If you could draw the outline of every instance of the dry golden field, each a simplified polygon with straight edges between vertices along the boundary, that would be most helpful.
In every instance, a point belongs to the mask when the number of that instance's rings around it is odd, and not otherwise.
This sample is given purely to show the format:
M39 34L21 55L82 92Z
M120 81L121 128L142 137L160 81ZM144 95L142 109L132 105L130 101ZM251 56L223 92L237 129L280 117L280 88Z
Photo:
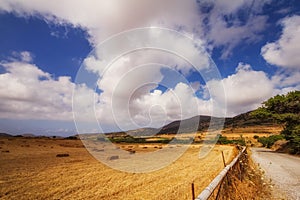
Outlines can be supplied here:
M233 139L239 138L242 134L243 137L249 138L255 136L253 135L264 136L268 136L274 134L280 134L280 133L283 128L283 127L279 125L275 126L276 125L268 126L261 126L257 125L259 126L240 127L236 128L226 128L221 131L221 133L222 135L230 138ZM185 138L193 137L196 135L193 133L186 133L179 136ZM172 138L176 136L176 134L169 134L167 135L161 135L161 137L170 138ZM200 136L204 137L206 134L206 132L197 132L196 137ZM215 133L216 134L220 132Z
M228 129L230 128L225 129L222 131L222 135L227 137L229 139L237 139L241 137L243 137L246 141L248 145L261 146L261 144L253 137L256 135L260 137L267 137L271 135L275 135L280 134L281 130L282 132L283 127L279 125L277 126L273 126L259 126L243 127Z
M249 136L258 135L262 135L266 136L272 134L279 134L283 127L279 125L277 126L271 125L273 126L253 126L247 127L231 128L227 128L222 131L222 135L227 135L225 134L232 135L230 134L239 135Z
M101 163L89 154L82 144L80 140L72 140L37 138L0 138L0 199L131 199L191 199L191 183L195 182L195 191L198 195L205 187L218 173L223 168L221 151L224 151L226 160L228 162L233 158L236 153L235 148L230 146L216 146L207 157L200 159L198 157L200 145L192 145L184 155L170 165L160 170L149 173L128 173L119 171L112 169ZM155 151L156 146L150 144L146 149L144 145L134 147L137 152L146 150ZM56 154L68 153L70 157L56 157ZM128 148L124 144L120 148Z

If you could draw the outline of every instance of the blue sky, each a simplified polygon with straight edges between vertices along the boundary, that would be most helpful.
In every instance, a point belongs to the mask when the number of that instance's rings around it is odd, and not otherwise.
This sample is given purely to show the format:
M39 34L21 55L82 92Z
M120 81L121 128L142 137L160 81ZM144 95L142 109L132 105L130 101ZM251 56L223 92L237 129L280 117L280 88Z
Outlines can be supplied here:
M73 94L77 94L75 101L80 115L76 121L81 132L90 132L124 130L148 126L158 127L173 120L190 117L197 114L211 115L214 109L226 116L233 116L256 108L265 100L272 96L300 89L300 61L299 57L300 47L300 4L298 0L288 1L265 0L261 1L207 1L155 1L151 2L134 0L124 2L117 0L108 2L102 1L62 1L59 6L49 0L44 2L13 0L0 1L0 131L14 134L27 133L50 135L69 135L76 134L72 108ZM105 59L97 54L106 50L100 44L108 38L123 31L150 26L172 29L192 37L201 44L216 65L221 77L205 82L199 73L186 63L161 52L144 51L122 56L104 73L100 66ZM97 90L89 85L78 84L76 80L80 67L85 68L86 72L97 75L97 79L94 83ZM174 37L174 43L189 55L194 55L196 49L187 49L180 39ZM163 64L158 66L154 65L143 66L140 71L134 66L154 62ZM99 120L100 128L90 119L95 117ZM222 101L227 101L225 106L213 106L213 102L222 105ZM225 93L219 92L218 85L222 85ZM170 45L164 37L160 43ZM133 42L137 44L141 42L136 38ZM118 44L114 48L121 48L123 44ZM162 85L167 81L168 87Z

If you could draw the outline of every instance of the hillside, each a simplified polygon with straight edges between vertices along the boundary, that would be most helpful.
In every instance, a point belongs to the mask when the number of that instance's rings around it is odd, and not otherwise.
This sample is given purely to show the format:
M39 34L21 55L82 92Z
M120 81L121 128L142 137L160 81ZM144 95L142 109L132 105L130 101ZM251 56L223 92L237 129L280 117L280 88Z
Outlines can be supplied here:
M206 131L210 125L211 130L218 125L222 125L224 122L224 128L239 128L255 126L274 126L277 124L270 118L259 119L252 116L251 112L244 113L231 118L224 118L226 119L220 118L200 115L187 119L174 121L168 124L167 124L160 128L143 128L134 130L130 130L126 132L107 133L107 135L112 136L122 136L126 135L137 136L149 136L157 134L161 134L184 133L188 133L196 131L194 130L201 131ZM211 123L211 118L213 120Z
M255 126L275 126L276 122L271 118L256 118L252 116L251 112L244 113L231 118L230 117L226 118L221 118L202 115L195 116L187 119L174 121L159 128L142 128L133 130L129 130L125 132L119 132L105 133L109 137L123 137L127 135L136 136L152 136L158 134L164 134L185 133L189 133L197 131L206 131L209 127L213 130L215 126L219 127L223 125L224 129L241 128ZM81 137L91 137L96 136L99 134L81 134ZM12 135L5 133L0 133L0 137L12 137ZM18 135L18 136L27 137L36 137L35 135L31 134ZM80 136L76 135L74 137L78 138Z
M5 133L0 133L0 137L12 137L12 135Z

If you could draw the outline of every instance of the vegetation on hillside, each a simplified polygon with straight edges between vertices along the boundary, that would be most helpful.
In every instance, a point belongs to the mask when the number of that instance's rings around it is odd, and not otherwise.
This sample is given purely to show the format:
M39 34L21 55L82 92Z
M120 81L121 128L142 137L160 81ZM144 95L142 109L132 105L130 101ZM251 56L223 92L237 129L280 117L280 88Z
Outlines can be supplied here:
M284 127L281 133L288 142L289 148L291 149L291 153L296 154L300 154L300 91L294 91L284 95L277 95L264 102L263 106L252 112L252 115L257 117L261 119L266 118L271 118L284 126Z
M233 144L245 146L246 144L245 140L241 134L239 139L231 139L231 140L226 137L226 136L219 135L217 136L218 138L217 144Z
M284 136L282 135L272 135L268 137L263 136L265 137L260 137L256 138L258 142L260 142L263 146L264 147L271 148L274 144L276 141L284 139Z

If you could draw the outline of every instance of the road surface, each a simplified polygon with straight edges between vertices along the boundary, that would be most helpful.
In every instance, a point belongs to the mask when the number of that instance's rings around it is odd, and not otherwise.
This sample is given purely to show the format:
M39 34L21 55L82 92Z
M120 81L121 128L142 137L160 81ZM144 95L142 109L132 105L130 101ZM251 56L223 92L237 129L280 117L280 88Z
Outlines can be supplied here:
M275 199L299 200L300 200L300 158L282 153L278 153L264 148L251 148L252 153L252 157L255 162L258 163L261 168L265 173L266 177L271 179L274 186L273 194Z

